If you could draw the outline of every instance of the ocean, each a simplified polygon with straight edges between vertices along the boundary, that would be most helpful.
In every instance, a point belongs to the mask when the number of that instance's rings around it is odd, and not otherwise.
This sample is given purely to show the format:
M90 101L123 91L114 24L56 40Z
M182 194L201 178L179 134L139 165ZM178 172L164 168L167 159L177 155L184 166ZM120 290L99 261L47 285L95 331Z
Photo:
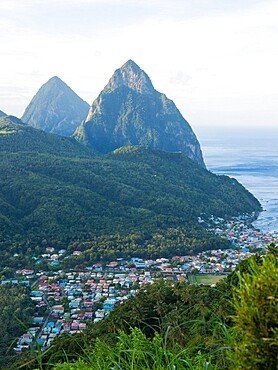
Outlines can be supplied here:
M214 173L219 174L224 174L237 179L247 189L260 201L264 210L253 224L257 228L264 232L273 232L278 231L278 128L244 128L236 127L232 129L224 128L205 128L199 127L196 133L201 145L205 162L208 169Z

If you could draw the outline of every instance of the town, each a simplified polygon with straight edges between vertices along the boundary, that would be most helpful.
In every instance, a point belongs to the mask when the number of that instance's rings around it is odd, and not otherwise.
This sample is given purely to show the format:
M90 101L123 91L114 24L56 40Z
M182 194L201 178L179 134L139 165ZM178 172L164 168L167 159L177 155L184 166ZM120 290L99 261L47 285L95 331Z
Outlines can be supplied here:
M82 271L41 271L34 273L34 270L24 269L16 271L17 277L11 280L2 281L2 285L9 282L16 284L21 283L31 286L31 298L36 306L37 311L33 317L33 325L18 340L14 350L18 354L36 344L43 350L49 347L53 339L58 335L64 332L72 334L85 330L90 323L105 319L113 309L131 296L143 285L152 284L156 278L169 279L174 282L183 280L189 283L200 283L213 285L227 274L235 270L239 262L253 255L258 251L264 251L269 244L277 242L278 233L264 233L253 228L251 224L247 222L248 217L242 216L227 222L220 218L214 219L212 216L210 226L216 234L228 238L231 243L231 248L223 250L211 250L189 256L174 256L170 259L160 258L153 260L134 257L128 260L120 258L115 261L104 263L97 262ZM65 258L66 250L57 251L52 247L46 247L45 253L41 255L39 259L46 259L51 266L58 266L61 259ZM79 255L82 251L74 251L72 255ZM204 222L199 218L200 223Z

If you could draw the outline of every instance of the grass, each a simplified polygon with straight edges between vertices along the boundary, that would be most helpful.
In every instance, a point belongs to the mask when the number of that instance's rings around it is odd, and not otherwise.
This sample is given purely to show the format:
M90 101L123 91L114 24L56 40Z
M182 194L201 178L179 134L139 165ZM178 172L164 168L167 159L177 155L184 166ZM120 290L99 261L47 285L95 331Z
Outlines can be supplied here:
M54 370L136 370L218 370L215 366L210 363L210 359L198 352L194 359L188 359L188 354L186 349L182 349L176 344L172 350L168 350L166 345L167 337L163 338L157 333L152 339L146 337L139 328L133 328L130 334L120 332L116 345L112 347L105 342L97 339L94 350L90 349L88 353L77 361L72 363L68 362L61 364L56 364Z
M204 284L208 285L215 284L225 277L225 275L190 275L189 278L189 282L192 284Z

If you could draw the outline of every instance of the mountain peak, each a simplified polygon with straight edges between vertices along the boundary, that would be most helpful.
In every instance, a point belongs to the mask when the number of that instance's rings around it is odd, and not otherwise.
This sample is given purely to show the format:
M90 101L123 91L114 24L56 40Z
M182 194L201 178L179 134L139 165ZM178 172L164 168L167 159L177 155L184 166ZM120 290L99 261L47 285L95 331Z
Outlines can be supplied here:
M72 92L72 90L62 79L57 76L53 76L44 84L42 86L39 91L42 90L46 91L50 91L51 90L52 92L56 91L56 93L66 93L71 90Z
M139 72L139 74L142 70L141 69L133 60L129 59L127 62L122 65L123 66L119 68L122 70L127 70L131 69L135 72Z
M123 66L116 70L104 89L94 101L90 108L87 118L76 130L73 136L75 139L93 148L98 152L103 153L107 153L124 146L137 145L146 146L168 152L182 152L202 166L205 167L199 142L189 124L183 117L173 102L164 95L155 90L148 75L132 60L128 60Z
M71 136L75 129L86 116L89 109L89 104L84 101L63 81L58 76L53 76L40 88L26 109L22 117L22 121L31 125L36 128L41 129L47 132L55 133L62 136Z
M65 82L61 80L58 76L54 76L50 78L46 83L46 84L50 82L57 82L65 84Z
M132 60L128 60L123 66L116 70L110 80L105 89L110 91L122 86L126 86L135 91L139 93L151 93L155 90L150 79L146 73Z

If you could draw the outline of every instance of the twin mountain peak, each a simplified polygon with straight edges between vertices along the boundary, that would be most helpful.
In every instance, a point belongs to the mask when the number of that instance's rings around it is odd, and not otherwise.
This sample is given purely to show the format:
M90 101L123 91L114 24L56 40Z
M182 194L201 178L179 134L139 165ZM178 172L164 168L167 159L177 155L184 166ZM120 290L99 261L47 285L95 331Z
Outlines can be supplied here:
M173 102L164 95L155 90L149 77L135 62L129 60L120 68L116 70L105 87L94 101L91 106L83 100L66 84L59 77L53 77L41 87L26 109L22 117L22 121L36 128L63 136L72 136L78 141L92 148L98 153L107 153L124 146L137 145L147 146L169 152L182 152L204 167L204 163L199 142L189 124L183 117Z

